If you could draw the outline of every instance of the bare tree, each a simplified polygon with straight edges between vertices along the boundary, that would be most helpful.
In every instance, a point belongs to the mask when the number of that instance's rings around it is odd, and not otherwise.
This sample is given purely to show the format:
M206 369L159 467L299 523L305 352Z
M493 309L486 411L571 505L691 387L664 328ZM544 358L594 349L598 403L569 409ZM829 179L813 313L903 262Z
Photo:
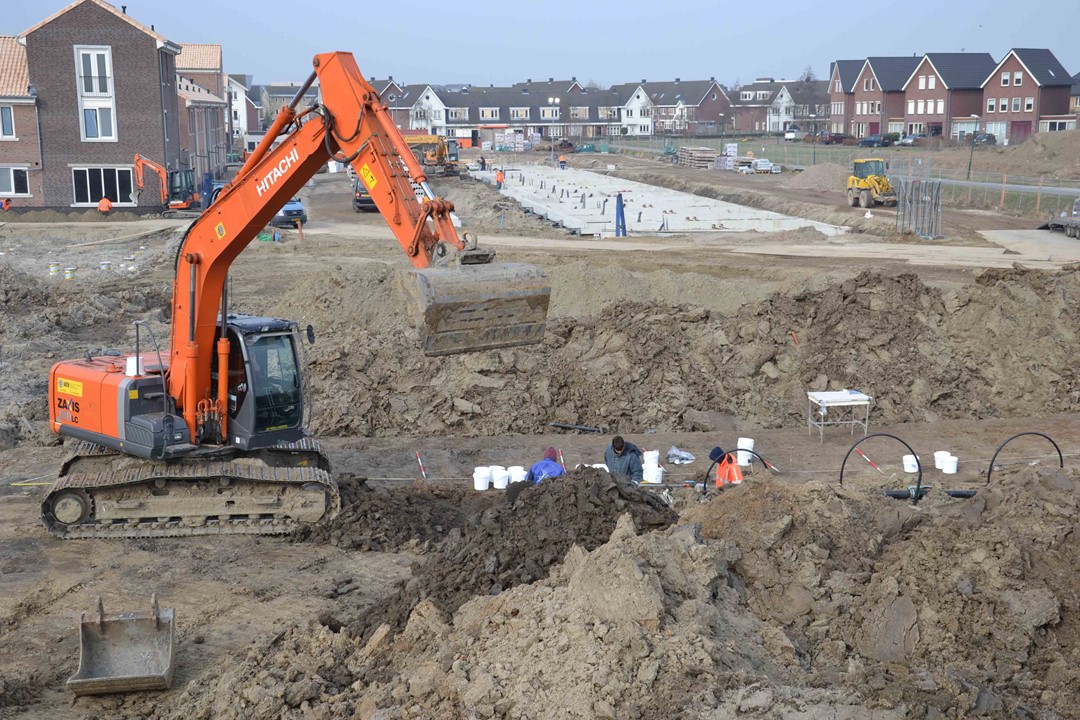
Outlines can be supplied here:
M592 90L606 90L607 88L591 78L585 85L586 88Z

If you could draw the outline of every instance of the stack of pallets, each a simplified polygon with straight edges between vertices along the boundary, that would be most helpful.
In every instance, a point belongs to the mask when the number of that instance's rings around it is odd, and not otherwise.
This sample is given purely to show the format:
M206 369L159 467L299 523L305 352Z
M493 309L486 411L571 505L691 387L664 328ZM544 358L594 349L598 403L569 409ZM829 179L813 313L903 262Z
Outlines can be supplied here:
M718 154L716 149L705 147L687 147L683 146L678 148L677 159L677 164L688 167L706 169L713 167L716 158Z

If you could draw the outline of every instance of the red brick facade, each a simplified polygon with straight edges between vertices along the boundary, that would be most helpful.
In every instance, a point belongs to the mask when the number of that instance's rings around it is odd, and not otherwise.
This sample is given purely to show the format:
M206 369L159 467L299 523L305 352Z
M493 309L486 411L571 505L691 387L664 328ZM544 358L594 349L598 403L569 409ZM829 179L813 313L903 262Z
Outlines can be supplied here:
M13 207L42 206L43 199L41 163L37 116L37 108L32 100L7 101L0 99L0 106L10 109L14 139L0 136L0 172L9 174L12 169L25 172L28 193L19 192L21 183L17 180L13 183L11 192L0 192L0 197L9 198ZM14 179L9 177L4 182Z

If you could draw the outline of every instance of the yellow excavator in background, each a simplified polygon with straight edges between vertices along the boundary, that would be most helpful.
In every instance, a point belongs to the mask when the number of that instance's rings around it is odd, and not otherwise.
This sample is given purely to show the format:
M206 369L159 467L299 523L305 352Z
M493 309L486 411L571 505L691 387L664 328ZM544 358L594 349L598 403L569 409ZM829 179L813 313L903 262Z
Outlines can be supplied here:
M437 135L425 134L403 134L405 139L418 163L427 168L433 168L438 176L449 177L459 175L458 160L458 148L457 141Z
M846 194L848 206L853 207L857 204L863 208L868 208L875 204L893 206L897 205L897 195L886 176L887 164L883 159L876 158L854 159L852 174L848 177Z
M193 169L168 171L159 163L135 153L133 163L133 171L135 187L131 195L132 202L138 203L139 197L144 189L144 180L145 170L149 169L157 175L159 180L158 185L161 204L164 208L163 217L195 217L198 213L185 211L198 211L201 207L201 200L196 188Z

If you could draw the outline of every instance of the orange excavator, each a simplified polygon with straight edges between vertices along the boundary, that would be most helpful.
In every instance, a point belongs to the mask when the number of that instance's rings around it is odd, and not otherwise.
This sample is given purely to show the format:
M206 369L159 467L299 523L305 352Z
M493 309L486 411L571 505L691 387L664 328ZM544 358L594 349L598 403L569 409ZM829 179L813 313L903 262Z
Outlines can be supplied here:
M187 211L195 211L202 206L195 184L194 171L190 169L177 170L169 172L159 163L135 153L133 163L133 171L135 188L131 194L133 202L137 203L144 188L144 176L147 168L156 174L159 180L158 184L161 204L165 209L162 214L166 217L195 217L197 213Z
M164 352L140 346L144 334L156 345L149 327L137 321L133 354L84 357L55 364L50 373L50 422L52 431L78 441L42 503L42 520L50 532L64 538L109 537L156 537L207 534L279 533L327 519L338 511L341 500L326 457L306 429L311 404L301 370L303 342L314 343L314 331L289 320L232 313L225 290L230 265L274 215L331 158L351 165L367 188L412 265L412 288L424 353L434 356L540 342L544 333L550 288L540 268L526 264L494 264L494 252L465 244L451 222L452 203L433 194L425 176L376 91L361 74L351 53L335 52L315 56L314 71L231 182L188 228L177 252L171 316L171 346ZM317 77L321 90L320 104L297 111L298 104Z

